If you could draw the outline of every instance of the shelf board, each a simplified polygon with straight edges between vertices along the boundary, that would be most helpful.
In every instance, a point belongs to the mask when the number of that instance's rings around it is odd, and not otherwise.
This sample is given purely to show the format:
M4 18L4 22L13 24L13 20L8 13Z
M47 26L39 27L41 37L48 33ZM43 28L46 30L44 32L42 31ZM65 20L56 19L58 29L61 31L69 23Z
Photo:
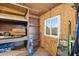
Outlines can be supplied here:
M21 37L23 38L18 38L6 39L0 39L0 44L12 42L15 42L27 40L29 39L26 37Z
M9 17L0 16L1 19L7 19L17 21L22 21L27 22L27 20L25 19L20 19Z
M8 52L0 53L0 56L24 56L28 55L27 49L26 51L23 47L23 50L13 50Z

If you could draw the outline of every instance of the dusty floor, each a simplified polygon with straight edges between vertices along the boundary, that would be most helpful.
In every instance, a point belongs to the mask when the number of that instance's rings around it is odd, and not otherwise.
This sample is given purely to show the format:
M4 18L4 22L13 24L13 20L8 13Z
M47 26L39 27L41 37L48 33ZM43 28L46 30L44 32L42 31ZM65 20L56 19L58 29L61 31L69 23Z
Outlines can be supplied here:
M40 47L33 55L34 56L50 56L50 54L46 51L45 50L45 49Z

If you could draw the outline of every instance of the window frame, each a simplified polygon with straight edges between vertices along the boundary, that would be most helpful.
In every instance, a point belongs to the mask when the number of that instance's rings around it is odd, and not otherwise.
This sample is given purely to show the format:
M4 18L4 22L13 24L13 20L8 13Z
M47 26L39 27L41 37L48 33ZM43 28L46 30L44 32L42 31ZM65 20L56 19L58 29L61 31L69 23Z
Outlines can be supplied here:
M49 37L59 38L60 37L60 19L61 18L60 15L57 15L57 16L52 17L45 20L45 22L44 22L44 35ZM50 29L50 35L46 34L46 21L54 19L57 18L58 20L57 20L59 22L59 24L57 28L58 28L58 33L57 33L58 35L53 35L51 33L53 33L51 32L51 29ZM50 27L50 28L52 28ZM51 22L50 22L51 23Z

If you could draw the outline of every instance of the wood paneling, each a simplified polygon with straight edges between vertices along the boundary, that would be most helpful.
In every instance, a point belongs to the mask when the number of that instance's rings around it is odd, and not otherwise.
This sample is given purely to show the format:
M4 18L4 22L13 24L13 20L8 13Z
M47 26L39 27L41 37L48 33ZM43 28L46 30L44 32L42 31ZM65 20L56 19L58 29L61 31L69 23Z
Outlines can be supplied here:
M62 4L58 6L57 6L54 8L53 8L49 11L42 15L41 14L40 21L40 34L41 42L41 46L45 48L51 55L56 55L57 49L57 39L52 37L48 37L44 35L44 22L47 18L52 17L59 15L61 16L61 21L60 34L60 39L64 39L67 40L68 36L68 21L71 20L71 28L72 26L71 33L72 31L71 35L74 36L75 30L75 10L70 6L72 5L66 4Z
M29 20L29 22L31 25L35 25L39 26L39 21L38 20L33 18L28 18L32 20Z
M58 3L25 3L27 4L22 4L25 6L38 11L39 12L36 12L32 10L29 11L31 12L29 13L34 14L39 16L48 11L52 8L53 8L61 3L56 4Z

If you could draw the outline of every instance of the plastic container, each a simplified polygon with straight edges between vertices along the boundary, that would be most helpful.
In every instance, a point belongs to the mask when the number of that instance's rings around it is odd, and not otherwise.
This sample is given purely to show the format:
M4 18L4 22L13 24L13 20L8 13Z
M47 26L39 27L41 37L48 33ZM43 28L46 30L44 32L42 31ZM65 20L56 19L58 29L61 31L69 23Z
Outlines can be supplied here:
M0 53L6 52L5 51L3 46L5 45L1 44L0 45Z
M1 50L0 48L0 53L3 53L4 51L3 47Z
M7 43L7 47L10 51L11 50L14 48L14 43Z
M7 52L11 51L14 47L14 43L6 43L4 44L0 44L0 53Z

